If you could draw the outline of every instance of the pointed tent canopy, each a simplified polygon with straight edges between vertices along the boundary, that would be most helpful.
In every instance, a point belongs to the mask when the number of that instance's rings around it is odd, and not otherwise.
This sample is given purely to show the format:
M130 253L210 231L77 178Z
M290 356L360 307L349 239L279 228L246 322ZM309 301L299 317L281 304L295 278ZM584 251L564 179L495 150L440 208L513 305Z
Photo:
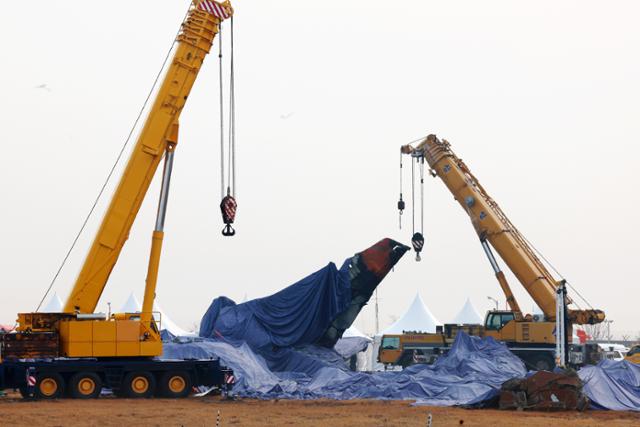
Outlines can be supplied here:
M471 302L469 298L467 298L465 303L462 308L454 318L452 323L461 325L462 324L482 324L483 322L482 316L479 314Z
M185 331L174 322L170 318L157 302L154 305L154 311L161 314L160 316L156 316L160 323L160 328L167 331L174 336L191 336L195 333ZM134 293L131 293L129 297L119 312L126 313L132 313L141 312L141 305Z
M46 306L41 309L40 312L45 313L58 313L62 312L63 308L63 304L60 298L57 294L55 292L49 301L46 305Z
M416 296L407 311L393 324L384 330L381 334L401 334L405 331L428 332L436 332L436 325L442 325L429 310L423 301L419 293L416 293Z
M161 307L157 302L154 305L154 311L159 312L160 314L160 322L160 328L167 331L174 336L195 336L195 333L186 331L179 326L174 322L171 319Z
M132 292L120 310L121 313L134 313L141 312L141 307L142 307L139 301L136 297L133 292Z

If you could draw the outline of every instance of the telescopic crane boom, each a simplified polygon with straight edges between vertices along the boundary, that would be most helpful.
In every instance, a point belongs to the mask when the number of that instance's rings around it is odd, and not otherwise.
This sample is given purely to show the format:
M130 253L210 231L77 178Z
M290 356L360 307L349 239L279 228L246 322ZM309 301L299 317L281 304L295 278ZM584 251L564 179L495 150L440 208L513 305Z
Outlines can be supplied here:
M526 240L482 186L463 161L453 153L447 140L440 140L434 135L429 135L415 147L408 145L402 147L402 152L417 157L425 157L433 175L441 179L458 202L468 214L494 270L507 299L510 309L514 312L516 320L523 320L522 312L491 250L492 246L542 311L547 321L554 321L556 316L556 290L559 283L551 274L540 260ZM593 324L602 322L606 316L601 310L591 309L570 309L569 314L570 322L577 324Z
M164 172L170 172L170 165L174 150L178 142L178 124L180 115L203 63L205 57L209 52L222 19L196 6L200 2L196 1L183 24L182 29L176 40L177 47L151 109L106 213L77 279L64 307L65 312L93 313L103 291L110 274L115 265L152 180L162 159L166 154L168 165ZM162 224L158 223L154 234L154 241L160 246L162 239ZM161 199L158 215L161 220L166 206ZM232 11L228 2L222 5L230 16ZM142 311L151 311L151 307L146 306ZM167 182L169 177L165 175Z

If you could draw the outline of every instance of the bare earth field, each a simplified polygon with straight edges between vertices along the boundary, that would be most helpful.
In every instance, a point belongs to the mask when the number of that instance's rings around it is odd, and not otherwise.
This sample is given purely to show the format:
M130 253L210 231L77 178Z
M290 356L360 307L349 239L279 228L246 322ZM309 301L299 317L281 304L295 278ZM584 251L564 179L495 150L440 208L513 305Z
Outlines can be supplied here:
M61 400L42 402L24 401L14 394L0 398L0 426L128 426L215 426L218 410L221 417L220 426L427 426L427 414L432 413L434 427L447 426L562 427L567 426L606 426L611 427L640 425L640 413L602 411L541 413L430 407L412 407L409 402L364 400L344 401L317 400L313 401L262 401L250 400L224 401L217 397L191 398L179 400L156 399L142 400L119 399L105 397L91 401Z

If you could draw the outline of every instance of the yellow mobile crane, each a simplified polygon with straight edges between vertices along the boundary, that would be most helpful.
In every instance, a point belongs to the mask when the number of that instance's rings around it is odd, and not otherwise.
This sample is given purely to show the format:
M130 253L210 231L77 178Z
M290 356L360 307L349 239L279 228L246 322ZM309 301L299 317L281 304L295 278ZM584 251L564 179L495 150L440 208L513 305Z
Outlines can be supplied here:
M232 376L230 370L220 367L218 362L179 362L159 361L153 358L163 353L159 327L152 313L164 231L164 226L174 154L178 141L179 118L193 85L223 20L231 17L234 11L228 1L221 3L210 0L193 0L176 39L174 52L149 113L77 279L61 313L18 313L17 333L4 335L1 350L4 387L19 388L25 394L33 393L38 398L53 398L61 396L65 388L71 396L79 398L97 397L103 385L129 397L147 397L156 392L168 397L183 397L189 393L193 384L210 385L226 383ZM152 180L163 157L164 164L160 198L150 254L142 309L142 313L117 313L109 316L94 311L115 265Z
M556 280L541 261L527 240L510 221L498 205L488 194L463 161L452 151L449 143L431 134L415 146L406 145L401 148L401 152L410 156L422 166L426 160L431 176L440 178L468 215L479 238L483 249L493 269L498 282L505 295L509 310L495 310L487 312L483 329L471 328L465 329L506 343L520 357L534 367L545 369L553 367L555 343L557 289L565 284L565 280ZM408 334L406 350L394 343L400 341L399 336L388 342L386 352L383 343L380 360L387 363L395 363L407 349L417 349L427 341L437 348L453 336L458 329L453 325L445 325L445 335ZM543 313L543 318L523 313L493 253L491 247L497 252ZM604 321L605 315L603 311L595 309L571 309L567 309L567 336L571 336L571 324L595 324ZM419 252L423 243L421 233L414 242L414 246ZM570 304L571 300L567 299L565 303Z

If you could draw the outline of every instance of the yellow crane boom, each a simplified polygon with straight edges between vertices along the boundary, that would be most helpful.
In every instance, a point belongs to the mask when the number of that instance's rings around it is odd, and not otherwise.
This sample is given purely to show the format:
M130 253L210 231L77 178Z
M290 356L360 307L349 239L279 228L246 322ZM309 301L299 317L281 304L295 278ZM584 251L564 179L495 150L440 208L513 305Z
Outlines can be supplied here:
M205 57L209 52L222 19L199 6L204 2L195 0L176 39L177 47L151 109L122 176L72 290L64 307L66 313L93 313L125 242L154 175L164 155L173 151L177 143L179 118ZM153 243L142 313L151 313L163 232L156 227L153 237ZM218 4L230 16L233 12L229 2Z
M487 242L493 247L542 311L546 319L553 321L556 316L556 290L558 283L535 253L522 235L507 217L497 204L488 194L463 161L453 153L447 140L440 140L434 135L429 135L415 147L408 145L402 147L402 152L417 157L424 157L434 175L441 179L458 202L468 214L489 258L512 311L516 314L516 318L522 318L522 313L504 276L500 270ZM604 321L604 314L601 310L585 309L583 310L569 310L569 317L572 323L583 324L598 323Z

